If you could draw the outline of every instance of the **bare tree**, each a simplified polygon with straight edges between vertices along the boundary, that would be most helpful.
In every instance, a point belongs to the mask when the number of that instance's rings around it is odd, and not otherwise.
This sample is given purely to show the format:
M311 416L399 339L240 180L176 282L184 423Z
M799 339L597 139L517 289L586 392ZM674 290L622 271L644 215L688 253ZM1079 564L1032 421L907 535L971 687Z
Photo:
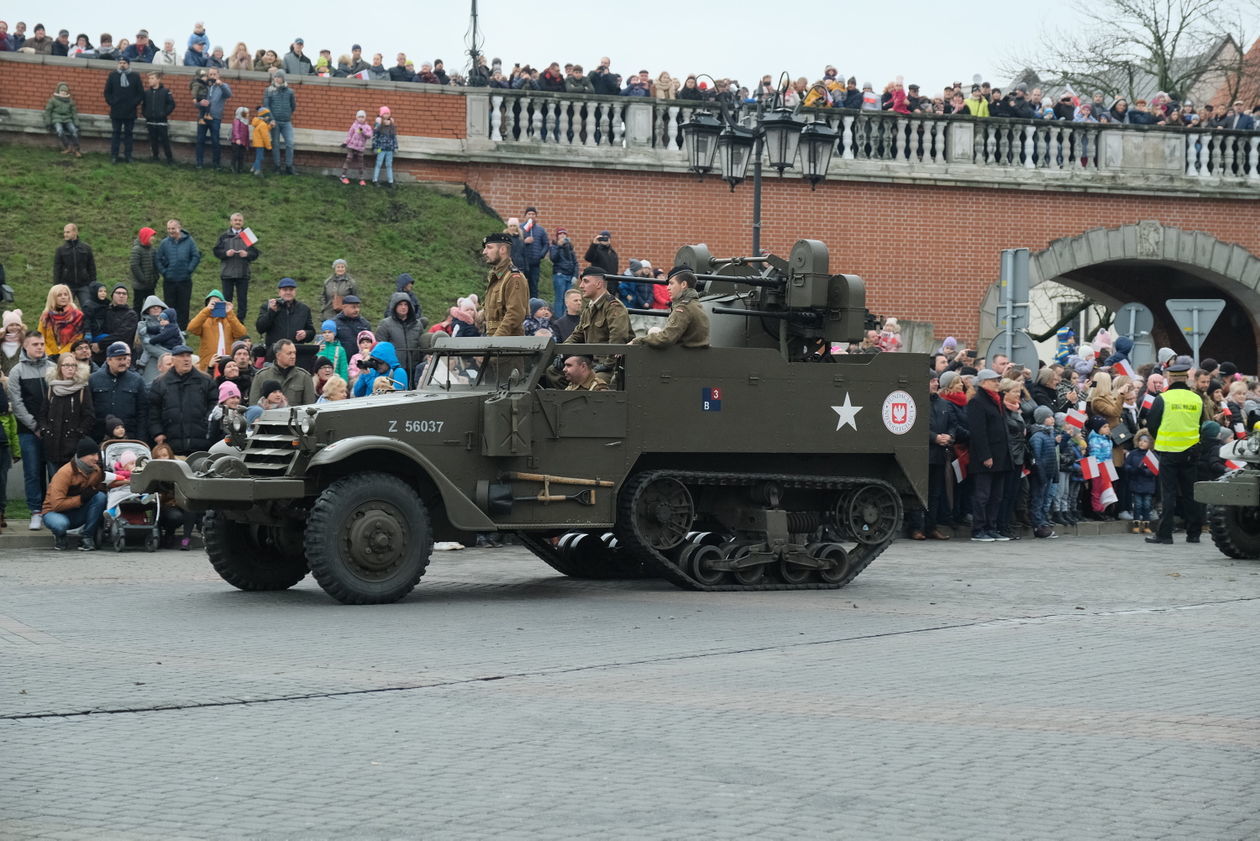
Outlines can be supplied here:
M1181 101L1206 74L1222 71L1218 63L1223 33L1221 24L1232 10L1221 0L1073 0L1080 24L1072 30L1044 34L1042 54L1031 59L1022 56L1006 63L1017 72L1027 67L1044 68L1043 77L1063 83L1082 93L1100 93L1132 99L1160 90Z

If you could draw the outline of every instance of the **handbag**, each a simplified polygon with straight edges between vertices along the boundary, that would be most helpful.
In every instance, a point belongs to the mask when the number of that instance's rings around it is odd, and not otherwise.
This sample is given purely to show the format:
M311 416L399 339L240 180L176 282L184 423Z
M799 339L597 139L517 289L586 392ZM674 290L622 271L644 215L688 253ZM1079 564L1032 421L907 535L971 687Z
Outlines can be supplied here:
M1111 437L1114 446L1118 447L1129 448L1134 437L1133 433L1127 426L1122 423L1117 425L1116 429L1112 430Z

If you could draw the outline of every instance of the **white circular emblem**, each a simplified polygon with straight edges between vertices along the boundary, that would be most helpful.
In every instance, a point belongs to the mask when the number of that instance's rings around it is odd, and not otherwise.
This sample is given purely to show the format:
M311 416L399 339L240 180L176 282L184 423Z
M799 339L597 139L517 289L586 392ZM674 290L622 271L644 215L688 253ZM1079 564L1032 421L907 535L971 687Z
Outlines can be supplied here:
M889 394L883 403L882 412L883 424L894 434L901 435L910 431L916 422L916 403L910 394L904 391L898 390Z

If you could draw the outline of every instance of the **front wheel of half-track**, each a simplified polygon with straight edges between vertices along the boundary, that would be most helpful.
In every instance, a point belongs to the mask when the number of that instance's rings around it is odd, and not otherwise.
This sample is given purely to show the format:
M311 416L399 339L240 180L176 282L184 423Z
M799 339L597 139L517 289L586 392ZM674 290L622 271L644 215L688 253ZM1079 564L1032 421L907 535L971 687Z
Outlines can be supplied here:
M1260 508L1252 506L1231 506L1213 505L1208 507L1207 517L1213 541L1219 550L1227 556L1238 559L1260 559Z
M206 550L214 570L230 585L246 591L271 591L288 589L301 581L308 572L306 559L301 547L300 534L296 537L278 527L231 521L221 511L207 510L202 526ZM156 549L156 538L151 537L153 544Z
M429 561L433 541L430 520L424 505L410 486L395 476L382 473L363 473L344 477L333 482L319 495L311 509L305 539L306 552L312 573L320 585L331 596L345 604L370 604L396 602L410 593L424 573Z

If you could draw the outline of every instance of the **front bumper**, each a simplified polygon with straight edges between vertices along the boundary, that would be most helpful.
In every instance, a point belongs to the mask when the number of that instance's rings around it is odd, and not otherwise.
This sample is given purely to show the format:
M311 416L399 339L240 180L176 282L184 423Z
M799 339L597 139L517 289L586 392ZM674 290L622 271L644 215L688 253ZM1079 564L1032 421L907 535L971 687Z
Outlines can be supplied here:
M305 483L299 479L269 478L265 479L204 477L196 475L185 462L176 460L153 459L131 477L131 488L136 493L159 492L171 492L179 507L193 510L216 509L248 509L260 502L276 500L300 499L305 496Z
M1200 503L1241 507L1260 506L1260 470L1243 468L1213 481L1196 482L1194 488L1194 499Z

